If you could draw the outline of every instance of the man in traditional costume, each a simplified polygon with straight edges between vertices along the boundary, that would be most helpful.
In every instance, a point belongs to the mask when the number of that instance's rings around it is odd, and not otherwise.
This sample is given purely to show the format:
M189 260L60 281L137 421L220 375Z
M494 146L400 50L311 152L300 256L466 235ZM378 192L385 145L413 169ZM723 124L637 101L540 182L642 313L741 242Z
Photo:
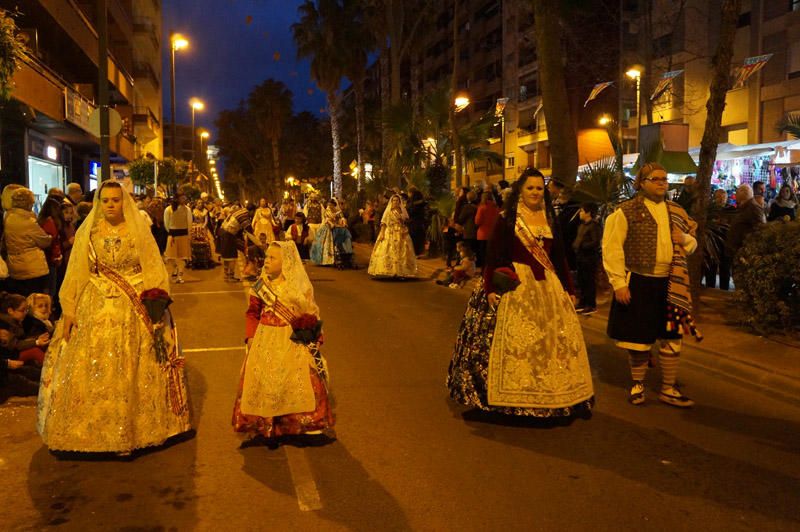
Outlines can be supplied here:
M659 361L662 371L662 383L659 400L675 407L688 408L694 404L692 400L682 394L676 384L682 334L688 332L702 339L695 327L690 313L691 305L686 257L696 249L697 242L694 236L696 224L681 206L665 199L668 187L667 174L664 167L656 163L647 163L638 172L634 186L639 192L634 198L622 204L606 221L603 243L603 263L614 292L608 325L608 335L615 340L618 347L628 350L633 385L630 390L629 402L638 406L645 402L644 380L651 357L651 346L659 340Z

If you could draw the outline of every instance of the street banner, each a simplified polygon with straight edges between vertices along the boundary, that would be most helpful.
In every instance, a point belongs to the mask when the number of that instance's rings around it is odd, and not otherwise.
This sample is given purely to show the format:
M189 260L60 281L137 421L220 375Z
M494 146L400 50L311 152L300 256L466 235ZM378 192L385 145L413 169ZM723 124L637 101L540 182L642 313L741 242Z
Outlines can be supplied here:
M593 100L604 90L609 86L614 85L612 81L606 82L599 83L594 86L584 104L584 109L588 104L589 102Z
M510 98L499 98L496 100L495 117L500 117L502 116L507 103L509 99Z
M650 97L650 101L654 101L658 99L671 85L674 79L683 73L685 71L682 69L678 70L666 72L662 75L653 93Z
M738 68L735 73L736 80L733 86L733 89L743 88L745 83L751 76L764 67L766 63L774 54L763 55L750 57L745 59L742 67Z

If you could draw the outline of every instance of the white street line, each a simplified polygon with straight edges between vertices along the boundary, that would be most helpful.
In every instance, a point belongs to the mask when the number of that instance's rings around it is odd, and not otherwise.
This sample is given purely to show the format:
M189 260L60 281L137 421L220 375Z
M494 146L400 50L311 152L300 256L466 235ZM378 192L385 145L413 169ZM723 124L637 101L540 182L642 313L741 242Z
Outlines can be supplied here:
M171 294L172 296L181 295L198 295L215 294L234 293L238 293L242 290L227 290L223 291L210 291L188 292L174 292Z
M246 346L242 345L241 346L225 347L198 348L194 348L184 349L180 350L184 353L204 352L227 351L244 350Z
M307 458L303 449L289 446L284 447L287 455L289 468L294 486L299 507L301 511L313 511L322 509L322 504Z

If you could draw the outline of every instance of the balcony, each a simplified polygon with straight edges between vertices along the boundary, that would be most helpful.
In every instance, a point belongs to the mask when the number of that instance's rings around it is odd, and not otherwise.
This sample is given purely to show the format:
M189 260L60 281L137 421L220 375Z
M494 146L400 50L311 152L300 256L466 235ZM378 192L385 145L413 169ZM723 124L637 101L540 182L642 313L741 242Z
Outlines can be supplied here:
M160 88L160 81L156 72L151 64L144 62L136 62L134 65L134 79L143 81L146 85L150 85L153 90L157 92Z
M133 118L134 132L136 137L141 143L145 144L153 140L159 136L160 126L159 121L149 107L137 107L134 109Z
M143 17L135 17L133 24L134 35L143 37L150 41L156 51L160 50L160 39L158 33L158 28L157 26L151 17L141 16Z

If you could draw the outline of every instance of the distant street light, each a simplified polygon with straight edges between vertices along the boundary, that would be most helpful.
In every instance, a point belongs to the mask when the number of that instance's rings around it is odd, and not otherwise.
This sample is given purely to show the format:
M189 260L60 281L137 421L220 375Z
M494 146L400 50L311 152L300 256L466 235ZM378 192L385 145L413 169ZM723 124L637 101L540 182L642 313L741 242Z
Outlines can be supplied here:
M189 42L185 37L180 34L174 33L170 33L170 47L171 51L170 56L170 78L171 108L171 156L176 158L177 150L176 146L177 142L176 114L175 88L175 51L184 49L188 47Z
M598 124L602 126L606 126L612 122L612 119L607 115L602 115L598 120Z
M456 93L454 100L454 104L456 112L460 112L470 105L471 101L467 93L463 92Z
M641 80L642 70L636 67L631 67L626 73L627 76L636 82L636 101L637 123L636 146L637 153L640 151L640 138L639 140L641 125L641 116L640 112L641 100Z
M192 111L191 114L191 134L192 138L191 149L191 170L194 171L195 157L195 144L194 137L196 133L195 130L195 112L204 110L205 105L202 101L197 98L191 98L189 102Z

